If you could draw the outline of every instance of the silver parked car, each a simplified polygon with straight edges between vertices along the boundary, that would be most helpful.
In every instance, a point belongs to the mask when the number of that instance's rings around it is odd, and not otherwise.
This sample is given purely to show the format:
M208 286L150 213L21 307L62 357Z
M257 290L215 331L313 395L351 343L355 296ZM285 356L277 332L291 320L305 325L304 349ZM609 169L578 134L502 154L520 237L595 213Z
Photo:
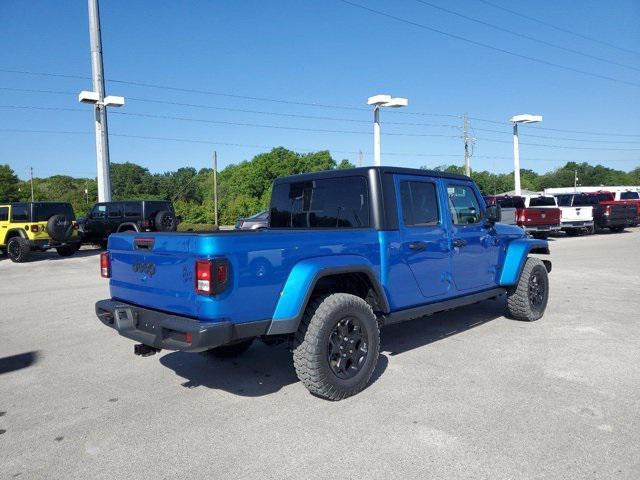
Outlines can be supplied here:
M269 224L269 211L263 211L255 214L249 217L243 218L238 218L235 225L235 229L242 230L257 230L264 229L268 228Z

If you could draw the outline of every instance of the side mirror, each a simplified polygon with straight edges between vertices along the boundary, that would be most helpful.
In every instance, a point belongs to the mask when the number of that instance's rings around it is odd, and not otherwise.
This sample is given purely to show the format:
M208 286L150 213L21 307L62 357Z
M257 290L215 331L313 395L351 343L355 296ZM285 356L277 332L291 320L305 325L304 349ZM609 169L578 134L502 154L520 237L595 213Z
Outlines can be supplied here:
M496 204L494 205L490 205L486 207L486 219L488 223L492 225L501 221L501 207Z

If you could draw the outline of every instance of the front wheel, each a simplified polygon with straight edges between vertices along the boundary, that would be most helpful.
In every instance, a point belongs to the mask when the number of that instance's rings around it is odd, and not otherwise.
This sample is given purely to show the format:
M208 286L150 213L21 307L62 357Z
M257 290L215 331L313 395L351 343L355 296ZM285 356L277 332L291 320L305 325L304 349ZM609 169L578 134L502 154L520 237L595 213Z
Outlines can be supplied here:
M314 299L307 308L295 338L295 348L293 354L294 365L298 378L310 392L320 397L331 400L340 400L358 393L366 387L376 367L380 346L380 337L377 319L369 304L359 297L342 292Z
M547 270L543 262L536 258L531 257L527 259L519 278L517 285L510 289L507 295L507 308L509 316L518 320L529 321L533 321L537 320L543 316L548 302L549 292L549 283Z
M56 248L56 250L59 256L63 257L67 257L71 256L76 253L79 249L79 245L77 244L69 244L71 245L67 245L60 247Z

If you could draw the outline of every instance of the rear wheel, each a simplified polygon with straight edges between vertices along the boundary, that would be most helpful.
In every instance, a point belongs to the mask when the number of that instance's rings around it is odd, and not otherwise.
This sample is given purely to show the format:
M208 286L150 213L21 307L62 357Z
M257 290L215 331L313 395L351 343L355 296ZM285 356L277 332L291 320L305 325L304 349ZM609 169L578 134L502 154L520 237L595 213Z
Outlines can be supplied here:
M27 240L21 237L14 237L9 240L7 247L7 255L13 262L17 263L21 263L27 261L30 255L30 249L29 244Z
M539 259L531 257L527 259L522 271L517 285L510 289L507 295L507 307L509 316L516 319L526 321L533 321L537 320L543 316L548 302L549 290L549 283L547 270L543 262Z
M67 245L60 247L56 248L56 250L59 256L64 257L72 256L74 254L79 250L79 245L77 244L69 244L71 245Z
M294 366L299 379L310 392L323 398L331 400L340 400L358 393L366 387L376 366L379 354L380 338L377 319L369 304L357 296L341 293L337 293L313 300L306 310L295 338L296 346L293 353Z

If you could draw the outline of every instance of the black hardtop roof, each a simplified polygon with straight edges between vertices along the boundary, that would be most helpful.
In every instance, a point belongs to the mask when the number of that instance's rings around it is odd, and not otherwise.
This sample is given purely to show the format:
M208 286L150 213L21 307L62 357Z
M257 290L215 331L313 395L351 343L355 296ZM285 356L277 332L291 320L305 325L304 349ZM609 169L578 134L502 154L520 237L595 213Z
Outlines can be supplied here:
M411 168L382 166L376 167L371 166L369 167L362 167L346 169L337 169L306 173L283 177L275 179L273 183L284 183L294 181L299 181L312 180L318 178L325 178L351 176L357 175L368 176L369 172L377 170L381 173L424 176L471 181L471 178L464 175L434 170L419 169Z
M150 202L156 202L171 203L171 200L155 199L131 199L129 200L113 200L109 202L96 202L96 204L104 204L125 203L129 203Z
M70 202L62 201L37 201L33 202L29 201L24 201L26 202L0 202L0 205L12 205L37 204L66 204L71 205L71 203Z

